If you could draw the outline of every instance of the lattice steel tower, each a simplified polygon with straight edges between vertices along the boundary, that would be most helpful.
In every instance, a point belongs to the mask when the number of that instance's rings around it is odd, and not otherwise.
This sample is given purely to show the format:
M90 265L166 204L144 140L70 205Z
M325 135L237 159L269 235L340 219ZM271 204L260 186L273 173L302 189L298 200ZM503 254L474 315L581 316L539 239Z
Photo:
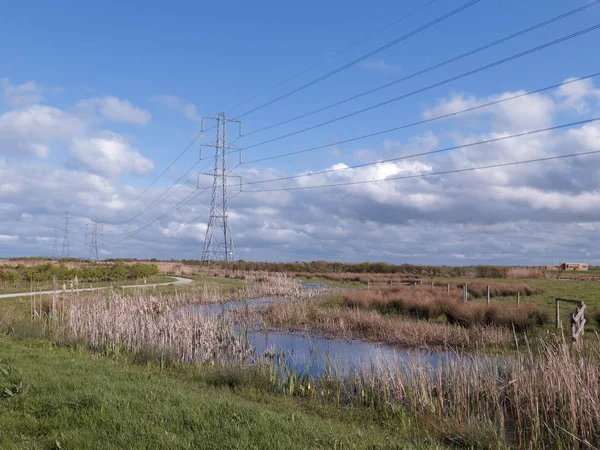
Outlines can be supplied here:
M241 150L227 145L227 122L235 122L239 124L239 133L241 137L241 121L227 117L224 112L219 112L217 116L203 116L201 128L204 132L204 119L217 120L217 140L211 144L203 144L200 148L200 159L202 159L202 147L215 147L215 162L213 171L201 174L213 176L211 207L208 225L206 232L202 258L202 262L221 261L235 261L235 252L228 212L228 205L227 182L228 176L232 176L227 169L227 156L228 150L239 150L241 163Z
M91 223L86 224L86 226L91 225L91 232L85 234L90 237L90 244L88 244L90 247L89 256L88 258L90 261L95 260L97 263L99 259L99 255L98 246L99 248L98 239L98 235L102 236L102 224L98 225L96 217Z
M61 258L70 258L70 254L69 223L69 211L64 211L64 230L62 246L61 254Z

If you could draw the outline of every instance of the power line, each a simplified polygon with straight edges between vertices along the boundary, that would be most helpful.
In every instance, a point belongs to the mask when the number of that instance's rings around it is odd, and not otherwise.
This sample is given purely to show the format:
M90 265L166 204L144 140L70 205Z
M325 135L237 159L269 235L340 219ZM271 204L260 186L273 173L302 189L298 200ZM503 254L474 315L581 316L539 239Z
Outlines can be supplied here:
M203 188L196 186L194 191L191 192L181 200L177 203L170 209L152 221L141 227L135 230L130 232L111 235L112 236L128 236L114 243L110 245L115 245L125 241L133 237L133 235L137 234L170 214L174 211L179 209L198 197L213 186L210 186ZM228 175L232 173L239 165L239 164L232 168L228 170ZM241 181L240 186L241 188Z
M408 33L348 63L322 76L303 85L243 113L236 117L241 118L255 112L305 89L324 80L377 54L415 35L457 14L481 1L482 0L472 0L467 3Z
M255 95L232 106L228 110L236 108L259 97L268 92L290 82L299 77L307 73L353 48L397 24L409 17L417 13L436 2L438 0L432 0L428 2L397 19L385 26L371 33L348 46L323 59L319 62L274 85L271 86Z
M443 175L498 168L555 160L563 159L581 156L600 154L600 150L574 153L563 155L525 160L494 164L482 166L448 170L436 172L422 173L420 174L392 177L381 179L357 181L309 186L282 188L247 191L243 191L246 193L288 191L310 189L325 188L383 182L388 181L393 181Z
M246 165L259 162L287 157L348 143L385 134L452 117L496 105L513 100L536 94L599 76L600 76L600 71L592 74L566 81L558 83L534 90L514 95L464 109L441 115L409 123L379 131L342 140L327 144L324 144L300 150L247 161L242 164Z
M498 142L511 139L528 136L590 123L600 120L600 116L595 118L583 120L525 132L464 144L423 152L372 162L332 169L328 169L304 174L288 176L265 180L243 183L242 186L261 184L308 177L347 170L360 168L419 157L461 149L485 144Z
M158 196L150 203L147 206L130 218L123 221L115 225L122 225L126 223L130 222L140 216L151 208L164 197L186 176L200 163L200 159L193 164L193 165L188 168L186 172L181 175L171 186ZM179 185L173 192L174 193L183 185Z
M107 219L106 218L106 222L111 220L118 215L123 211L131 206L151 189L151 187L155 185L157 181L165 175L183 156L194 144L201 137L202 133L197 133L190 142L176 158L155 178L153 182L129 203L125 206L120 209Z
M270 143L299 134L366 112L395 102L449 83L469 76L527 55L598 29L600 24L593 26L541 45L496 61L441 81L413 91L361 109L296 131L245 147L246 150Z
M132 238L132 236L137 234L157 222L171 213L192 201L208 190L208 188L205 188L198 191L194 191L187 196L173 207L152 221L143 226L140 227L132 232L126 233L127 235L125 238L121 239L116 242L112 243L113 246Z
M519 31L467 52L402 77L398 79L331 104L262 128L244 133L247 136L261 132L316 114L376 92L402 82L416 77L478 53L545 26L563 19L600 3L600 0L596 0L542 22Z

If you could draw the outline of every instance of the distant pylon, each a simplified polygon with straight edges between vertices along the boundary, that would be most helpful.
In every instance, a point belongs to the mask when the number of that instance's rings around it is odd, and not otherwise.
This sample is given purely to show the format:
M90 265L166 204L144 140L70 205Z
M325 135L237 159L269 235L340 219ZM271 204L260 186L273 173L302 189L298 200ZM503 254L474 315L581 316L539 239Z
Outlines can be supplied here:
M91 232L86 234L90 237L90 250L88 259L97 261L99 260L99 255L98 246L99 248L98 239L98 235L102 236L101 231L99 234L99 228L96 217L92 222L85 225L87 226L91 225ZM103 227L100 225L100 229Z
M64 211L64 230L62 247L61 254L61 258L70 257L70 252L69 229L69 211Z
M221 261L235 261L235 252L228 211L227 177L231 176L227 169L227 150L240 150L240 164L241 162L241 149L227 146L227 122L234 122L239 123L239 133L241 137L241 121L227 117L224 112L220 112L215 116L206 116L202 118L202 131L204 131L204 119L217 120L217 138L215 143L203 145L215 148L215 163L213 173L204 173L213 177L212 194L210 215L206 232L202 258L202 262ZM202 157L202 145L200 149L200 160Z
M53 247L52 254L52 259L56 259L58 256L58 227L55 226L54 229Z

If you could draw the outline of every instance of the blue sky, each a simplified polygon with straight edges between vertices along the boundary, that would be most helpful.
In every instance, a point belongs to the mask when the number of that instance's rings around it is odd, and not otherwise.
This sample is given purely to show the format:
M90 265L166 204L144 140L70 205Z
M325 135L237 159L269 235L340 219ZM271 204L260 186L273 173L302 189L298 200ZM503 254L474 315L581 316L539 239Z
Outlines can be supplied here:
M33 118L32 108L42 105L65 114L65 131L58 137L27 139L26 131L35 135L39 121L22 133L0 127L9 138L0 141L0 157L7 171L67 171L57 177L94 173L103 187L100 193L89 192L89 197L72 199L60 189L47 191L48 202L57 204L44 210L19 188L4 189L2 200L5 247L0 239L0 254L48 254L48 235L63 209L70 209L81 226L94 215L105 221L142 191L179 153L199 129L198 116L224 110L233 117L316 78L466 3L452 0L439 0L298 78L234 109L236 104L326 58L423 5L428 1L223 3L193 2L15 2L5 5L0 26L9 40L0 49L0 76L5 90L0 108L7 125L18 127L20 122L7 120L16 116ZM243 259L379 259L397 262L459 263L470 262L540 262L552 255L575 258L572 241L555 248L541 243L520 253L517 248L544 223L596 226L595 216L564 218L556 210L536 211L532 204L515 206L503 196L507 213L524 210L523 219L492 219L483 212L480 219L458 218L443 209L432 212L391 199L386 205L380 192L344 212L345 195L355 199L357 193L333 189L314 196L282 194L279 199L250 195L239 196L232 205L234 234ZM246 133L329 104L399 78L590 2L483 0L460 13L332 77L244 118ZM389 105L306 133L247 150L243 158L249 160L328 143L418 120L452 98L488 99L501 94L534 89L597 71L598 30L526 57ZM409 151L456 144L467 139L590 117L598 109L594 84L583 94L549 98L521 113L526 119L507 124L506 111L454 121L442 121L299 156L240 167L240 174L251 180L376 160ZM400 95L599 23L600 5L473 56L360 99L292 123L240 139L236 144L245 147ZM474 250L459 239L451 251L430 241L423 229L434 235L448 225L448 233L461 236L459 227L503 225L515 248L507 249L495 240L488 253ZM108 235L104 256L122 256L134 250L138 256L192 257L202 245L202 225L190 234L172 233L162 241L129 249L109 248ZM376 236L383 225L408 227L392 231L403 237L422 230L397 249L371 249L354 231L371 227ZM195 146L131 210L118 217L124 221L149 203L197 160ZM191 207L148 228L137 237L150 240L199 213ZM99 170L93 164L98 141L117 143L126 156ZM340 228L324 234L315 230L332 220L306 214L290 221L293 206L332 212ZM134 230L157 217L173 203L165 204L126 224ZM449 156L420 159L426 170L459 164ZM414 182L408 188L412 195L430 197L432 185L448 193L442 182L431 181L425 188ZM24 222L23 214L39 219L48 227L38 234ZM537 197L556 192L529 174L530 188L543 189ZM595 186L579 186L580 193L595 196ZM492 232L479 230L478 239L490 243ZM338 197L338 203L319 205L324 196ZM385 215L396 206L404 219ZM551 114L549 120L526 120L537 115ZM270 209L264 214L250 214L261 207ZM400 194L404 187L394 184L393 191ZM568 186L571 174L558 184ZM512 227L522 231L512 238ZM113 231L108 220L106 235ZM583 100L585 108L573 104ZM340 252L340 245L352 247Z

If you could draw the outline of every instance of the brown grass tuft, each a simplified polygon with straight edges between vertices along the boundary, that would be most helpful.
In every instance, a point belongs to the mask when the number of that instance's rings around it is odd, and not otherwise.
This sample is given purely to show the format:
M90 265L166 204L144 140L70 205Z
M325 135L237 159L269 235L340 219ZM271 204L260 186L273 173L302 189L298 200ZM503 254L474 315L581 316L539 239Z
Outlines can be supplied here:
M383 313L403 314L414 318L428 320L440 318L444 314L449 322L466 327L489 325L513 328L519 331L544 324L547 320L547 314L534 304L516 305L487 305L473 302L463 303L461 290L451 289L450 294L441 289L418 286L399 286L391 288L350 292L344 295L343 299L346 305L350 306L376 310Z

